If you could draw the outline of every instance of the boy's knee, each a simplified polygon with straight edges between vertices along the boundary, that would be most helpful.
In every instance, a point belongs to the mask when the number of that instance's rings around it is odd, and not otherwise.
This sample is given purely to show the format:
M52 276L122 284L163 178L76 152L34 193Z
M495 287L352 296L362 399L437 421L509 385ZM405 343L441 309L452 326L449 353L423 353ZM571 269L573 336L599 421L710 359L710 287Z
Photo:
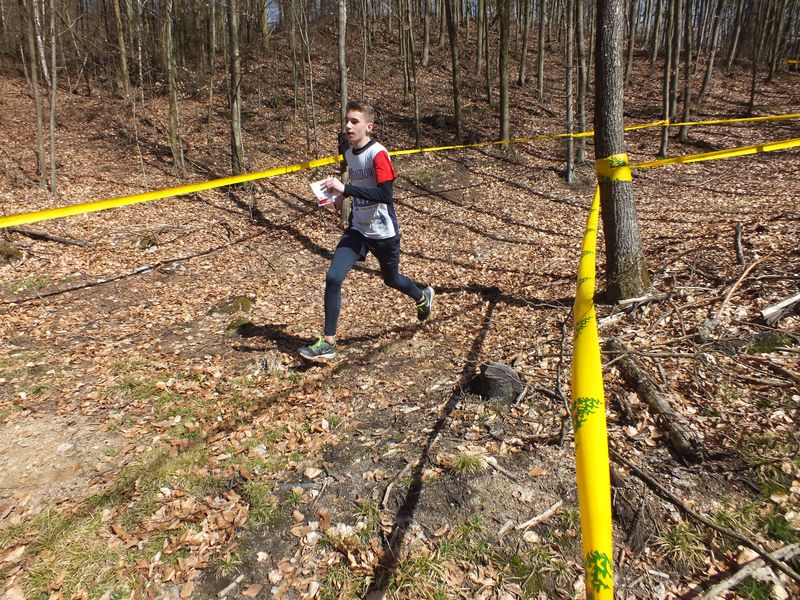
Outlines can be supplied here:
M329 269L326 272L326 276L325 280L326 282L326 286L338 287L342 285L343 277L338 273Z

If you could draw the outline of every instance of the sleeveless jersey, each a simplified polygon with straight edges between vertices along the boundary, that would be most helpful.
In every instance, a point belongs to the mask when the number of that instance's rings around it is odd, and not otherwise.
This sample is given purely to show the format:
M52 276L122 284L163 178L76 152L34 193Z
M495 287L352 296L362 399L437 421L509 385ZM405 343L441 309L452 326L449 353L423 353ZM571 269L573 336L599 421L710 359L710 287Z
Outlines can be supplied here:
M394 180L396 176L387 149L372 139L368 144L355 152L351 147L345 153L351 185L355 187L370 188L377 188L379 184ZM393 204L380 203L353 196L350 223L351 227L366 237L374 239L386 239L395 237L400 233Z

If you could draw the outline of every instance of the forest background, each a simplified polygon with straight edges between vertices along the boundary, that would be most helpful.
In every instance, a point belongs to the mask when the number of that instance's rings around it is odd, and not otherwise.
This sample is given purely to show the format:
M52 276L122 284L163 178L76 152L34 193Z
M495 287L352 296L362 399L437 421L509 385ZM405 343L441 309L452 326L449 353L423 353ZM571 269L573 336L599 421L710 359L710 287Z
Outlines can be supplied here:
M351 275L345 297L343 356L334 366L312 367L296 360L294 350L319 332L322 277L340 226L310 202L307 182L333 173L330 168L149 204L4 230L1 358L0 563L7 597L119 597L130 594L341 597L386 594L393 597L570 597L584 593L570 420L564 389L572 343L566 338L580 238L594 183L592 137L399 158L397 190L408 270L437 287L439 313L422 329L412 325L414 312L384 292L371 264ZM800 54L798 0L639 0L594 4L577 1L375 2L0 2L2 210L7 215L274 167L334 154L344 98L358 95L378 106L377 138L394 149L591 130L600 59L591 51L609 13L626 32L618 48L626 124L798 113L800 104L794 61ZM638 210L625 224L641 230L639 299L600 307L613 471L617 586L626 597L700 597L719 584L725 594L758 599L796 592L798 511L797 318L791 302L767 321L760 311L797 296L797 149L699 166L682 165L635 175ZM632 162L797 137L797 121L636 131L626 138ZM526 386L512 404L487 400L475 383L487 360L511 364ZM777 553L787 570L756 568L753 547ZM649 387L624 374L632 360ZM655 393L668 409L647 404ZM375 323L358 318L365 307Z

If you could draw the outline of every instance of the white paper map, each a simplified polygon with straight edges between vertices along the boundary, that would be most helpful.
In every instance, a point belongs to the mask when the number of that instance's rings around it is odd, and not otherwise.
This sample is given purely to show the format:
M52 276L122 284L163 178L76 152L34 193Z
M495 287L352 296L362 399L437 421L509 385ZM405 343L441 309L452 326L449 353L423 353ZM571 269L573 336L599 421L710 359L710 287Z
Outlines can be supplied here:
M318 201L318 206L325 206L329 204L333 204L337 195L336 192L327 189L323 190L322 185L326 180L320 180L309 184Z

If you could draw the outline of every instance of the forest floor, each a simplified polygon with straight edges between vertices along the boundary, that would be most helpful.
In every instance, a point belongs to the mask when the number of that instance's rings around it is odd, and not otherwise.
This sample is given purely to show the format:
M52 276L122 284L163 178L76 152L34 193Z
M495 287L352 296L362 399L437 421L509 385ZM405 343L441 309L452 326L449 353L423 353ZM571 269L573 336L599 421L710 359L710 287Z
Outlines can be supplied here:
M383 285L373 257L352 272L344 285L338 358L327 364L306 364L295 351L321 333L324 274L341 230L334 213L316 208L307 183L334 173L330 167L261 180L247 189L219 190L28 225L3 237L8 257L0 266L0 570L6 597L216 597L581 598L584 586L572 432L564 398L570 396L571 314L582 235L594 188L593 167L580 166L576 185L563 183L563 143L539 143L396 157L395 199L403 238L402 272L436 289L433 315L419 325L413 304ZM624 342L702 448L701 461L681 461L658 419L620 375L616 358L603 354L609 440L614 455L615 579L619 598L697 598L756 556L750 548L686 514L688 507L771 552L800 540L800 440L798 436L800 317L795 312L768 326L758 312L799 291L798 149L636 171L634 184L649 272L659 297L622 306L598 305L601 344L615 336ZM214 159L206 152L205 102L182 97L181 111L190 172L183 181L171 169L162 96L138 108L142 121L103 92L59 96L59 199L36 187L33 112L23 77L6 73L0 80L0 208L8 214L156 189L226 175L223 104L213 118ZM334 57L321 57L331 76L317 81L319 150L308 150L301 116L294 119L289 86L291 78L264 65L257 88L244 90L249 170L266 169L335 153ZM688 145L671 140L671 156L800 137L800 121L692 127ZM369 98L380 110L375 137L391 149L413 147L411 108L401 102L399 74L371 83ZM544 103L528 88L512 88L513 135L562 132L560 83L555 75ZM443 55L423 76L423 146L451 143L448 69ZM744 68L734 76L719 74L697 120L745 115L750 85ZM486 402L477 392L476 375L488 360L513 365L527 389L515 403ZM800 74L784 73L758 87L758 114L800 113ZM625 99L629 124L659 120L659 83L642 70ZM497 113L483 101L480 83L465 80L465 118L471 139L494 139ZM800 588L785 575L760 568L725 597L788 597ZM625 141L633 164L655 158L661 129L630 132ZM397 73L387 52L372 72ZM605 277L602 240L598 249L598 283ZM35 238L31 231L60 237L62 242ZM734 240L741 223L741 262ZM546 512L541 524L518 526Z

